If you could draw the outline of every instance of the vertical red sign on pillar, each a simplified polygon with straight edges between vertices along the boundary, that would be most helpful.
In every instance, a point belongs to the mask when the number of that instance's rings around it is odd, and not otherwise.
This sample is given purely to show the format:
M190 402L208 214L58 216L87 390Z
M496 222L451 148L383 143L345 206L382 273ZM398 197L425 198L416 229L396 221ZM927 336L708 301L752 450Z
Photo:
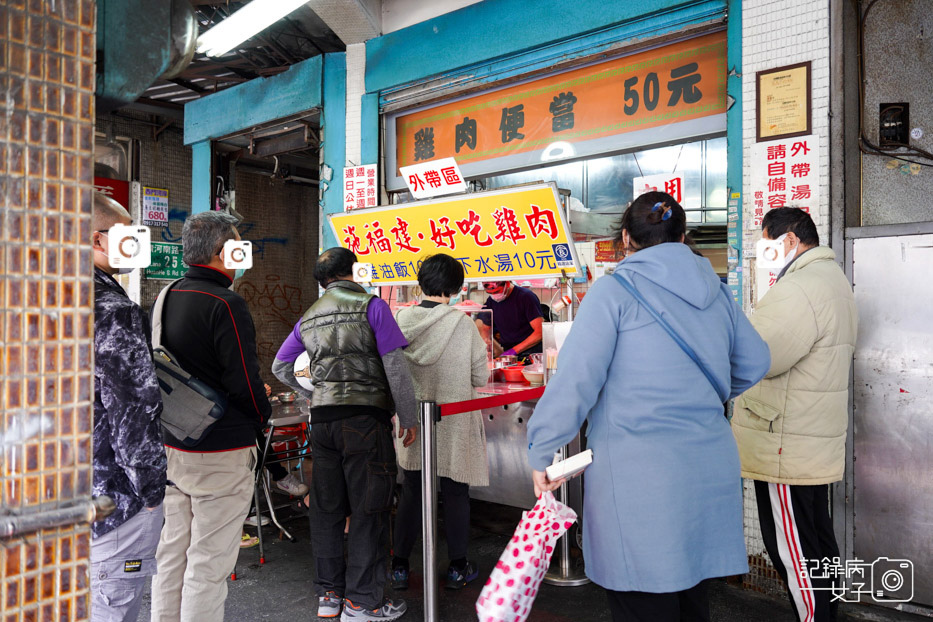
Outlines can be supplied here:
M357 166L349 166L344 169L344 211L348 212L357 209L376 207L378 203L377 164Z

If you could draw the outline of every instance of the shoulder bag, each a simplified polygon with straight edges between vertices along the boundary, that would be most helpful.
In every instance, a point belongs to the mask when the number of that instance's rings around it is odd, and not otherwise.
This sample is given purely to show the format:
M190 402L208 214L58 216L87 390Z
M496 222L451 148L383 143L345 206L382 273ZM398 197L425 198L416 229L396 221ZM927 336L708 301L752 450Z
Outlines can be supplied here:
M163 428L180 440L185 446L192 447L200 443L227 410L227 397L185 371L178 363L176 358L161 344L163 311L165 298L170 289L178 283L180 279L171 283L161 291L154 305L152 315L152 335L153 357L163 402L161 420Z
M618 273L613 273L613 275L619 282L671 337L677 344L695 363L713 387L719 397L721 402L726 402L729 396L723 397L719 386L712 374L700 360L695 352L670 325L644 298L630 282Z

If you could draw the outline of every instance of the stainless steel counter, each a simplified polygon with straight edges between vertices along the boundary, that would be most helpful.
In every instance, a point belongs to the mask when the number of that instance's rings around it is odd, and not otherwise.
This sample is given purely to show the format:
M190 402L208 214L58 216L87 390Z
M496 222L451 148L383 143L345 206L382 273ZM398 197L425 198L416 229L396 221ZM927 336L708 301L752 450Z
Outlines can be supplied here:
M470 487L470 496L474 499L527 509L532 508L536 500L531 477L532 470L527 457L527 424L533 415L538 399L532 399L481 410L485 429L490 477L490 485L486 487ZM492 383L477 390L482 395L505 395L530 388L528 384L508 383ZM582 478L576 477L569 482L569 505L582 517ZM579 434L570 444L570 456L580 451Z

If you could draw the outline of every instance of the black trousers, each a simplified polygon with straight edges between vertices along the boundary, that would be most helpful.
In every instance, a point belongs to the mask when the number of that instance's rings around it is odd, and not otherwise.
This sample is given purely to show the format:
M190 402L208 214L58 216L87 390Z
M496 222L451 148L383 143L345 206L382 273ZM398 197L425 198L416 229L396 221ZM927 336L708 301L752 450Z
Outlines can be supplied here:
M710 622L708 581L702 581L694 587L677 592L667 593L653 593L633 591L618 591L606 590L613 622Z
M805 622L827 622L837 620L838 602L832 602L832 572L823 568L820 560L838 558L840 554L835 538L828 506L828 485L805 486L778 484L755 481L755 487L760 526L765 546L775 568L787 585L788 595L798 621Z
M466 559L469 534L470 516L469 485L444 477L439 477L440 491L443 501L443 512L445 532L449 560ZM422 517L421 472L403 470L404 478L398 506L394 535L394 557L408 559L422 531Z
M382 603L386 578L389 516L397 470L391 424L368 415L361 415L329 423L315 423L311 428L313 465L312 488L310 496L310 520L312 548L317 570L315 589L318 597L331 590L359 605L372 610ZM344 529L346 517L352 514L344 559Z

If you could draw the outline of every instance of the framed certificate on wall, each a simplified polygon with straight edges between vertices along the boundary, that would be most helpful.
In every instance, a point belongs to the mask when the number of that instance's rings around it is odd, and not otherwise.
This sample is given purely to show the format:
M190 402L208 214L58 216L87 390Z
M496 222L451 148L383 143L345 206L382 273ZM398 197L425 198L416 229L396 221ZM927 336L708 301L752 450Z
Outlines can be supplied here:
M756 138L758 142L810 134L812 129L811 82L811 61L765 70L756 73Z

